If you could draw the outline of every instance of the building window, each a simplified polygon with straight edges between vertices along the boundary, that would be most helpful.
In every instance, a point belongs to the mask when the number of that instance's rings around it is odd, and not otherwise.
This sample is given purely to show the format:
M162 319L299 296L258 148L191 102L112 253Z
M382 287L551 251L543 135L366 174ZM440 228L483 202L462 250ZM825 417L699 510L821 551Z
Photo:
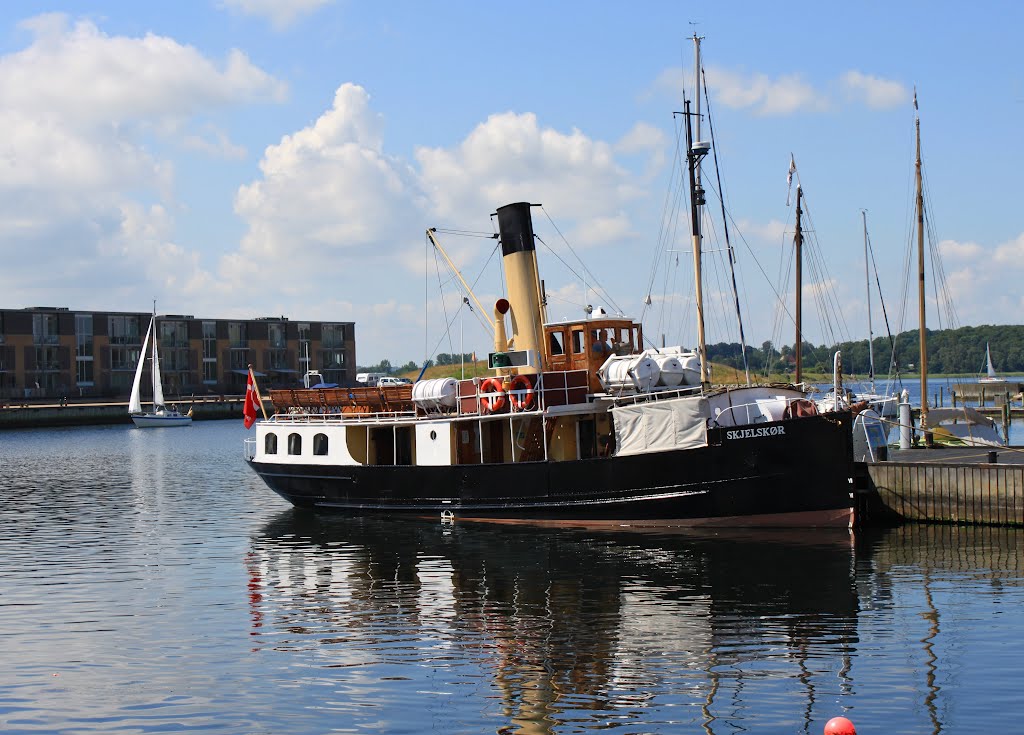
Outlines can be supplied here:
M135 316L110 316L108 319L108 333L111 345L141 345L141 338L139 326L139 318Z
M138 364L141 351L141 345L137 345L133 347L111 347L111 370L134 370ZM128 382L129 386L133 380L130 376Z
M291 455L301 455L302 447L302 442L301 435L297 433L291 433L288 438L288 453Z
M202 330L203 368L203 384L215 384L217 381L217 373L216 354L217 350L216 329L216 322L212 321L202 321Z
M328 438L326 434L319 433L314 436L313 445L313 451L314 455L325 456L328 454Z
M277 454L277 437L275 433L268 433L265 438L265 454Z
M230 348L248 348L247 325L243 322L229 322L228 326L229 344Z
M91 314L79 314L75 316L76 330L76 382L79 387L93 386L94 382L93 365L93 318Z
M340 324L333 324L323 323L322 328L321 339L322 347L326 349L337 348L342 348L344 345L344 325Z
M300 372L304 374L311 369L311 352L310 325L307 323L300 323L297 325L298 337L298 355Z
M280 323L270 323L268 326L268 335L269 347L273 349L284 349L286 345L285 325Z
M94 375L92 357L86 360L80 359L76 361L76 382L78 386L92 386L94 383Z
M59 344L59 333L57 316L53 314L47 314L37 313L33 315L33 341L35 345Z

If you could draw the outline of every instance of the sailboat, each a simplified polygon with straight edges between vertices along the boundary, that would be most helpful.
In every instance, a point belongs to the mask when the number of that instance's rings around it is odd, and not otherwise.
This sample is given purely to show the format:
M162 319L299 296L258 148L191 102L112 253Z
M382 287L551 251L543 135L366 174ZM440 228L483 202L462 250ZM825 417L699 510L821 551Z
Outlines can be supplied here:
M998 376L994 368L990 352L989 344L986 342L986 375L978 379L978 383L1005 383L1004 379Z
M155 309L141 349L132 387L129 404L129 413L136 427L143 428L181 426L191 425L192 420L192 411L182 415L178 410L165 406L159 367L158 342L156 331L156 314ZM152 380L153 404L152 413L144 413L141 401L141 384L145 362L151 358L152 368L151 372ZM151 341L151 354L146 354Z

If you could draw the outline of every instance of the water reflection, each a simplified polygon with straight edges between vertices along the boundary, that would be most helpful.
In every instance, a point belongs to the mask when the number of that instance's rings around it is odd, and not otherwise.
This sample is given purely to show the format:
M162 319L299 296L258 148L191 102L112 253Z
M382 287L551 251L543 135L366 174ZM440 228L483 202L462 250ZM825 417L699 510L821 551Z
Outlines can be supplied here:
M857 641L858 595L854 572L857 557L850 533L786 532L693 537L684 535L600 535L472 526L325 518L287 511L268 524L254 541L247 560L253 645L280 651L321 649L323 667L349 667L367 676L414 658L424 666L446 670L439 692L458 689L467 674L447 667L469 660L486 676L486 696L496 701L490 729L500 732L537 733L615 725L698 724L707 732L733 732L743 719L809 733L820 696L839 696L850 691L850 654ZM750 710L770 700L771 712ZM371 700L378 693L368 686L362 693ZM355 675L348 685L360 689Z

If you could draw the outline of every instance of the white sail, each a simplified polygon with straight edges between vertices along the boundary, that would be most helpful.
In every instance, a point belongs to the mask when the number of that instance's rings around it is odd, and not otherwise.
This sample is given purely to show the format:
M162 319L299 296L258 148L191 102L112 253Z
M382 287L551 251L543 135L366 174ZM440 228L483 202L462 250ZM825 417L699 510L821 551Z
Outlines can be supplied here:
M996 378L997 376L996 372L993 365L991 357L988 342L986 346L987 374L989 378Z
M158 343L158 335L154 328L152 354L153 398L154 412L160 407L164 406L164 397L162 389L162 383L159 366ZM155 316L154 318L154 326L155 328Z
M139 360L135 374L129 404L129 414L142 413L141 398L141 379L144 365L147 355L147 349L150 337L153 327L152 319L140 352Z

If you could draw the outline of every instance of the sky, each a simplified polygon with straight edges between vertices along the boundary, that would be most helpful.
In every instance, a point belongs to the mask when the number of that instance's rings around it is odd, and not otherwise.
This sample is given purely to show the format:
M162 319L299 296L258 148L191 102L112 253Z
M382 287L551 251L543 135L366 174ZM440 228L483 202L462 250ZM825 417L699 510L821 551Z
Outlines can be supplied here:
M702 139L713 125L718 171L709 155L702 171L708 195L704 244L707 341L740 341L729 283L717 180L722 180L746 342L793 343L791 262L795 191L786 185L791 156L803 191L809 242L804 281L804 337L815 344L868 336L863 211L892 331L917 328L916 301L906 301L913 216L915 87L919 102L931 253L940 260L952 312L929 284L929 327L1019 323L1024 303L1024 232L1019 171L1024 170L1024 68L1018 53L1024 6L1014 3L909 2L828 4L537 2L515 3L311 0L187 0L173 4L94 0L41 3L23 0L0 7L0 307L66 306L73 310L150 311L214 318L287 317L292 320L354 321L359 364L420 362L440 352L487 352L492 346L478 314L460 308L462 294L424 238L430 226L485 306L502 294L493 240L453 232L493 233L495 208L518 200L532 202L550 320L580 318L587 304L643 320L648 338L692 346L696 340L690 241L677 154L684 94L693 99L693 32L701 36L711 116L703 100ZM872 295L872 332L886 333L877 292Z

